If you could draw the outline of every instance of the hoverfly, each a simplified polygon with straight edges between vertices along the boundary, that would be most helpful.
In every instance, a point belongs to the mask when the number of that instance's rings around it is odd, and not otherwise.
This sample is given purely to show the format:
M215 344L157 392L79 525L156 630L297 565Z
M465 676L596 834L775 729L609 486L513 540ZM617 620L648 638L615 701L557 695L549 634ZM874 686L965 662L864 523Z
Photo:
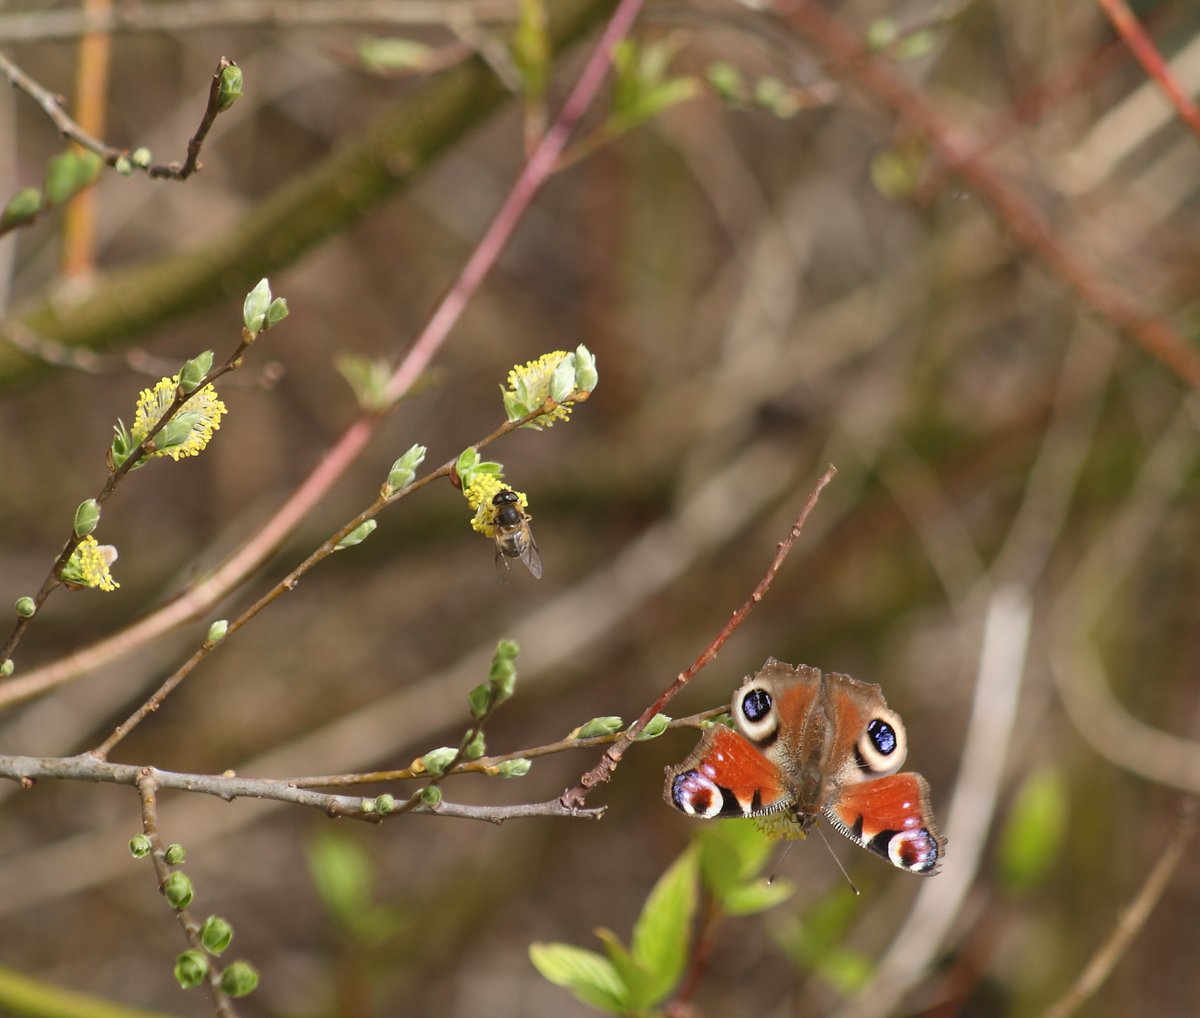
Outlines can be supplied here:
M542 576L542 561L529 524L530 516L522 510L518 496L514 491L505 489L499 492L493 497L493 524L496 548L495 561L497 574L503 583L507 581L512 559L519 558L536 579Z

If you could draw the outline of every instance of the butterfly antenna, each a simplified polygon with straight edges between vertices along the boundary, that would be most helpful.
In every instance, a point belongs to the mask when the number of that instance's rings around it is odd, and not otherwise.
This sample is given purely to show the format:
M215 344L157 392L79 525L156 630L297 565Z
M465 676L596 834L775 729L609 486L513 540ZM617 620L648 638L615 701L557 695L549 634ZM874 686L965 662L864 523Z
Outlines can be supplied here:
M769 886L773 884L776 878L779 869L789 853L794 843L792 840L785 841L777 859L770 873L766 879L766 884Z
M850 876L826 837L822 827L817 826L816 829L832 858L853 892L857 896L861 895L861 892Z

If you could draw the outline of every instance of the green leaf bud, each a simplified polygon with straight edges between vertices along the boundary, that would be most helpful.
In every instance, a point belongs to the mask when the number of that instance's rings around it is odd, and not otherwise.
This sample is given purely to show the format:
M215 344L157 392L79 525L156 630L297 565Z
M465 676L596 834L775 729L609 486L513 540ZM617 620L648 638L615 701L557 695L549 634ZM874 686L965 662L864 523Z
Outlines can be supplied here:
M395 799L391 794L385 793L376 798L376 805L378 812L382 815L388 815L395 811Z
M368 519L340 540L335 546L335 551L342 550L358 545L368 537L377 527L377 521L373 519Z
M203 951L193 949L185 951L178 955L174 967L174 975L181 988L187 989L194 988L202 984L208 975L208 961Z
M87 499L78 506L75 513L73 528L76 537L82 538L93 532L97 527L100 517L100 508L98 502L94 499Z
M585 345L581 344L576 349L574 355L575 383L577 389L588 392L592 392L598 383L598 371L596 365L596 358Z
M470 476L479 461L479 455L477 450L473 448L466 448L459 456L456 462L455 469L464 488L470 484Z
M375 798L361 798L359 805L360 811L365 815L371 815L375 813L377 804Z
M441 776L458 754L457 750L447 747L440 747L422 756L417 762L417 770L436 776Z
M505 761L497 765L496 772L497 776L507 779L522 777L528 773L532 765L532 761L524 757L511 760Z
M473 719L479 720L487 714L493 705L495 697L493 687L487 683L482 683L471 690L468 695L468 701Z
M744 79L740 70L734 65L726 61L716 61L707 66L705 76L711 88L722 101L728 103L735 103L742 100L746 91Z
M875 51L883 50L896 41L900 33L899 25L894 19L885 17L876 19L868 26L866 40L868 48Z
M10 658L6 658L0 665L0 678L6 678L12 675L15 669L15 662Z
M186 855L184 847L179 843L172 843L164 850L164 860L169 865L181 865L185 860Z
M439 787L430 785L432 786L426 786L420 790L419 797L422 803L428 806L436 806L441 802L442 794Z
M220 982L221 990L231 997L237 998L246 996L255 990L259 981L259 973L247 961L239 960L234 962L221 972Z
M222 641L227 634L228 628L228 621L224 619L220 619L213 622L208 629L206 637L206 643L211 644L216 644Z
M122 155L117 157L113 164L115 171L124 176L131 176L133 171L133 165L131 161L127 156Z
M287 317L289 313L289 309L285 298L279 296L271 302L267 310L265 320L265 327L269 328L277 324Z
M463 745L463 756L468 760L476 760L483 756L486 749L485 737L483 731L476 731L472 738Z
M194 893L192 883L184 872L176 870L169 874L162 886L162 890L170 905L177 911L186 908L193 898Z
M29 596L21 596L15 603L14 607L17 615L22 618L29 618L33 617L37 609L35 599Z
M142 146L137 148L131 153L130 158L134 165L144 169L149 166L152 160L152 155L150 150L146 147Z
M22 225L31 221L41 212L43 199L41 191L34 187L26 187L16 192L9 200L0 214L0 232Z
M642 731L636 737L635 741L647 741L657 737L667 730L668 724L671 718L664 714L658 713L650 720Z
M556 403L563 403L576 389L574 360L570 357L564 357L555 368L550 381L549 396Z
M502 658L512 660L518 656L520 650L519 645L515 640L503 639L497 642L497 647L494 658Z
M243 307L243 321L244 327L251 337L257 336L263 326L272 298L269 282L267 278L263 278L246 296Z
M179 374L179 386L182 391L189 394L199 388L201 382L211 369L214 361L214 354L212 350L208 350L184 363Z
M571 732L569 738L582 739L613 735L621 730L624 726L623 718L616 716L599 716L590 720L583 725L578 727Z
M129 848L131 853L134 858L143 858L150 854L152 850L152 843L149 837L144 834L139 834L129 840Z
M384 493L386 497L405 488L415 479L416 470L424 460L427 452L426 447L419 444L415 444L393 463L388 475Z
M91 151L76 151L72 150L55 156L48 162L43 187L47 203L51 206L61 205L93 181L100 171L102 164L101 158Z
M243 75L241 69L234 64L230 64L222 70L217 96L216 107L218 112L223 112L230 108L243 94Z
M210 915L203 923L200 930L200 938L206 950L213 955L219 956L227 949L233 937L233 927L223 918L216 915Z

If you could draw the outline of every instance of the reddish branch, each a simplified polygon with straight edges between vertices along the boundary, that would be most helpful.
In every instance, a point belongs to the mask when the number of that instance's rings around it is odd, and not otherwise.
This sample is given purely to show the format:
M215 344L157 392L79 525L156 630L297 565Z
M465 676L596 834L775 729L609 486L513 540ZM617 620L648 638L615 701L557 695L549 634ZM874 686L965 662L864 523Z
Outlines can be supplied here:
M1200 138L1200 109L1174 78L1157 48L1124 0L1095 0L1150 78L1157 82L1182 119L1196 135Z
M724 627L688 668L680 674L604 754L596 765L581 777L577 785L563 794L560 801L566 809L581 808L591 787L609 780L628 748L651 720L704 667L713 660L722 646L741 624L752 609L762 600L816 505L823 490L837 472L832 464L819 480L786 537L777 547L776 553L761 581L744 604L735 611Z
M813 0L775 0L775 8L824 56L833 75L852 82L894 111L909 130L925 139L945 166L990 204L1001 225L1022 245L1042 259L1051 270L1072 286L1086 304L1094 308L1192 387L1200 388L1200 351L1192 347L1170 319L1147 307L1131 293L1099 276L1067 246L1022 192L982 158L980 144L966 132L949 124L935 105L886 61L866 51L862 38Z

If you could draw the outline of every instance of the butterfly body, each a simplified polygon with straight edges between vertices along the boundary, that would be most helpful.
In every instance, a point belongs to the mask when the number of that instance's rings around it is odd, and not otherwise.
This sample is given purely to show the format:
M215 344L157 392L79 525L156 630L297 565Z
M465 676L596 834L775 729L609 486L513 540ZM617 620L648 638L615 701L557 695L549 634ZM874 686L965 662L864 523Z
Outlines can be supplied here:
M780 813L804 834L823 817L847 837L906 871L927 874L938 871L946 846L933 821L926 780L914 772L899 772L906 753L905 728L897 715L888 708L879 686L844 675L770 660L735 691L730 709L738 730L719 725L708 730L692 754L682 764L667 770L665 800L684 813L706 819L721 817L772 817Z

